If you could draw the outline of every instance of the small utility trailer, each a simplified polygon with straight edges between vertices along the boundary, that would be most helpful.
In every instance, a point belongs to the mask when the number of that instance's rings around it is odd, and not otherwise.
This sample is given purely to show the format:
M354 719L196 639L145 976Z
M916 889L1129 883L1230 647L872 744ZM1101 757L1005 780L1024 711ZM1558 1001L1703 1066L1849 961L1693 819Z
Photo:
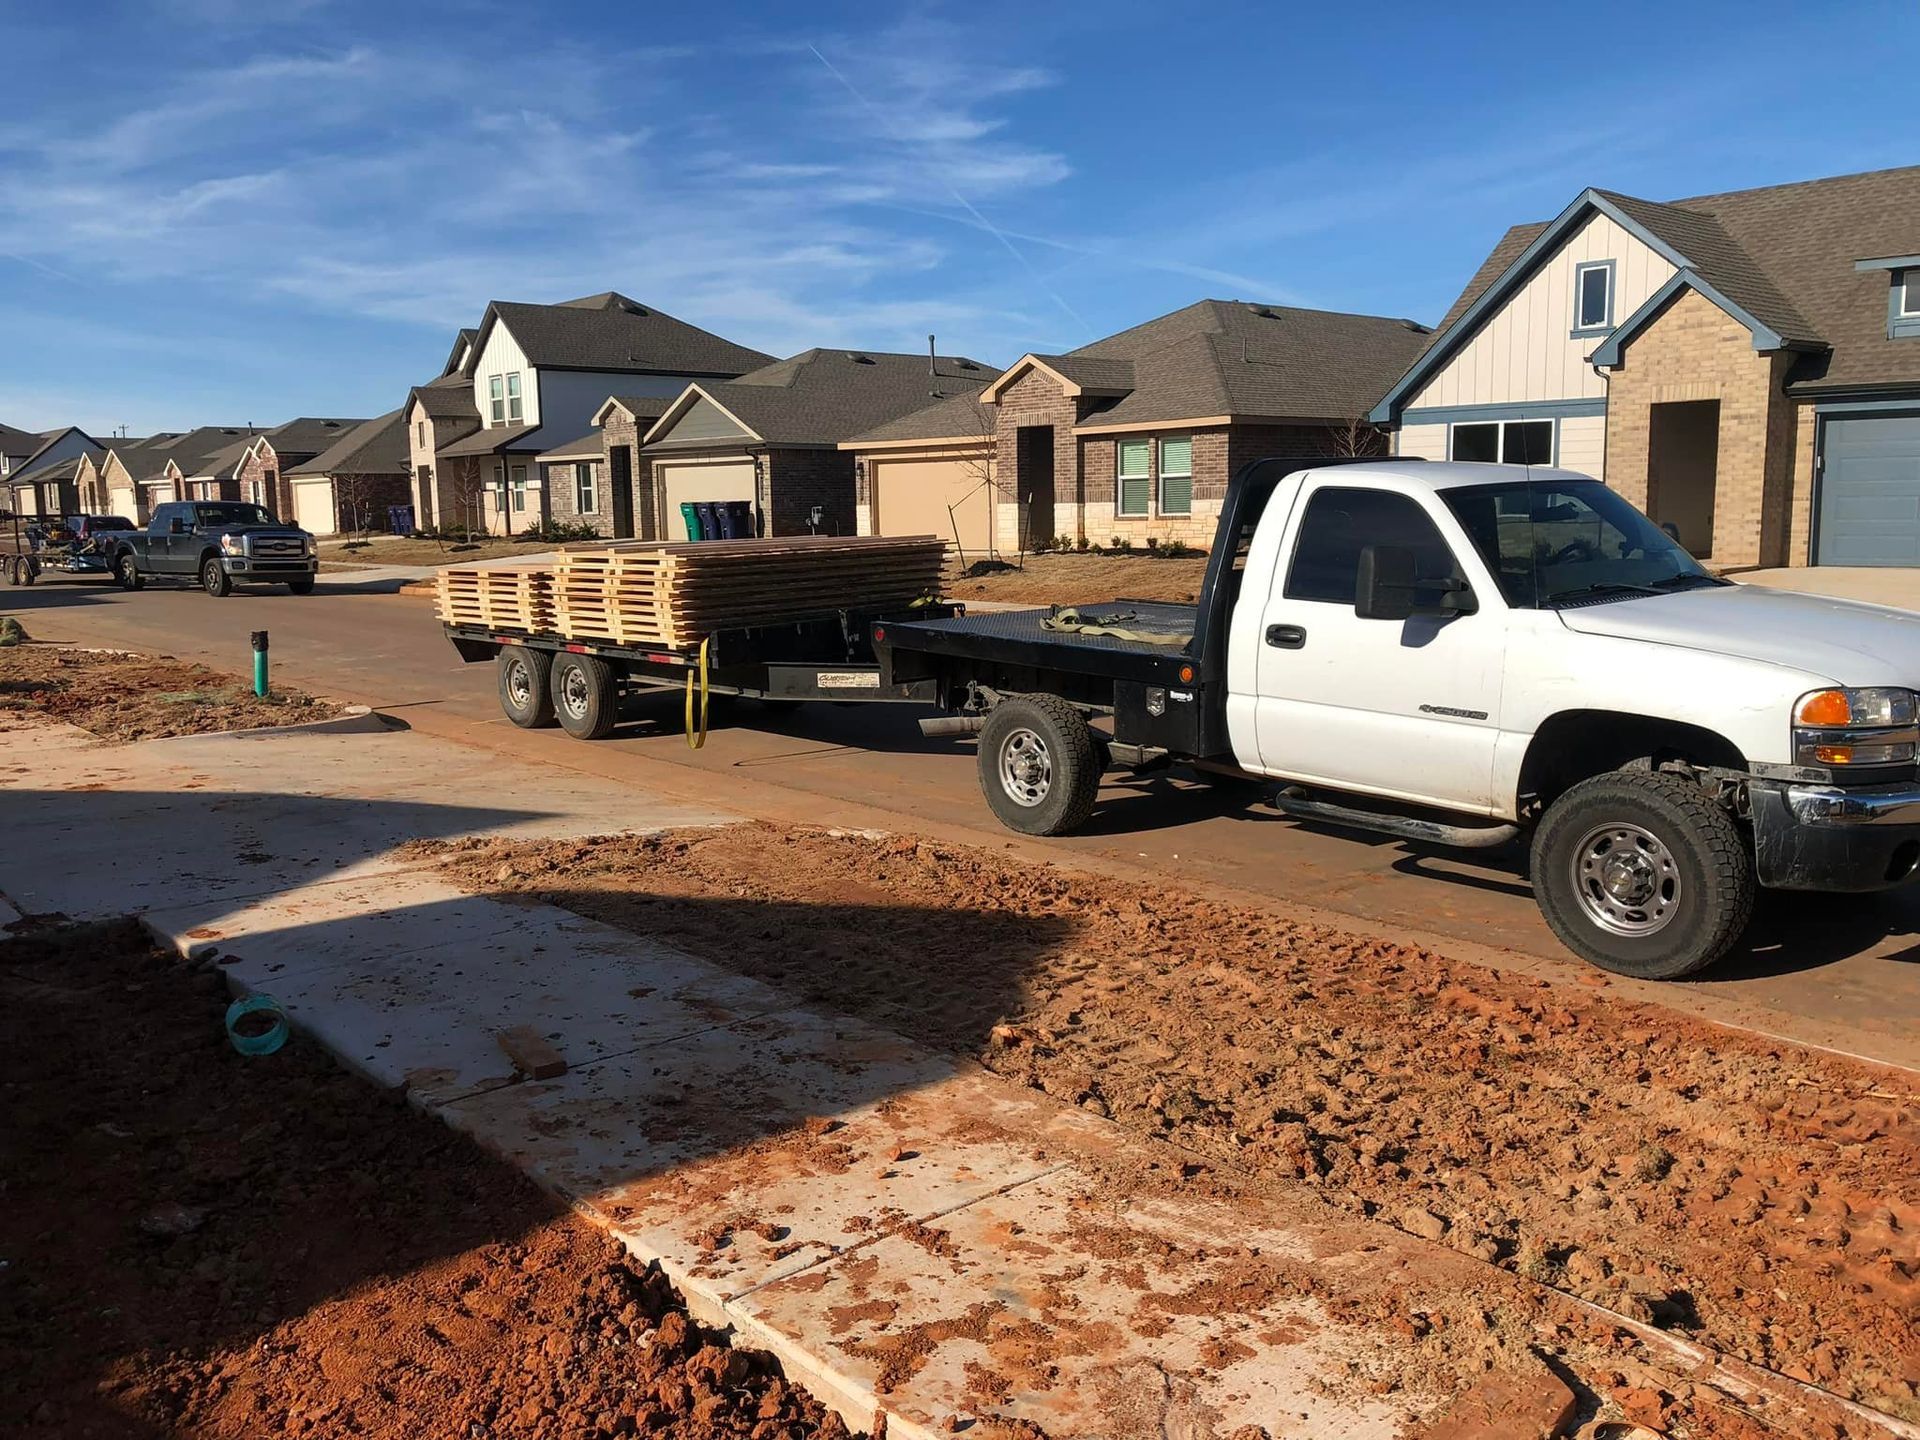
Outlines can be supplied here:
M131 524L116 517L86 516L43 517L9 514L0 516L8 528L0 536L0 576L11 586L32 586L43 574L105 580L111 578L111 566L104 547L114 532ZM39 529L39 538L28 532Z
M682 647L640 647L463 624L443 626L456 651L467 662L497 661L499 698L503 711L518 727L536 728L556 723L575 739L601 739L613 731L624 694L679 688L687 696L687 731L691 744L704 743L708 698L714 694L752 698L778 704L808 701L933 703L937 690L933 681L884 682L871 645L875 630L908 618L946 619L963 613L957 604L920 602L914 605L804 613L776 622L715 630L698 644Z

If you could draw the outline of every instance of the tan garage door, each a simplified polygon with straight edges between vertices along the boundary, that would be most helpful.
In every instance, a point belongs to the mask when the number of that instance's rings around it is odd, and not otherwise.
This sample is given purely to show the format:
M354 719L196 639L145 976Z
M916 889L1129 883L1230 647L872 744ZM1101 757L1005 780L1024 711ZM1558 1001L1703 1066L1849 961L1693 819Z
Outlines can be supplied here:
M755 501L755 466L750 457L716 462L666 462L659 465L665 501L667 534L670 540L682 541L690 538L680 508L681 503L723 500Z
M145 518L140 510L135 491L131 488L114 488L109 490L109 513L142 523Z
M292 486L294 509L294 522L302 529L316 535L332 535L338 526L335 511L333 485L330 480L319 481L295 482Z
M951 545L957 542L969 560L990 554L994 525L994 488L987 483L979 461L948 460L877 460L872 465L873 529L879 535L937 534Z

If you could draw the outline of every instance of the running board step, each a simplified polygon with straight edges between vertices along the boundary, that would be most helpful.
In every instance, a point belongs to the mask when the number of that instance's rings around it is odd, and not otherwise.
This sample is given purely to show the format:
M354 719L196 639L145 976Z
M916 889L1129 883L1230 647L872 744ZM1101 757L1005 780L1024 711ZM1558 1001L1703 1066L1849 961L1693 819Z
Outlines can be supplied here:
M1310 799L1298 788L1291 787L1278 791L1270 801L1274 808L1291 817L1387 834L1451 848L1482 849L1498 847L1514 839L1521 833L1517 825L1461 826L1412 817L1396 815Z

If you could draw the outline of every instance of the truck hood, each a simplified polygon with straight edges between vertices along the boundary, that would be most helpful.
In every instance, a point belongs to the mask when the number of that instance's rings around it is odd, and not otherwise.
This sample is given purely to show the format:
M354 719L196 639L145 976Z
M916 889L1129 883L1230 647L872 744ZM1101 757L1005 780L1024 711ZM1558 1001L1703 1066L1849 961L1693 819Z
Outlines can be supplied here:
M1737 584L1652 597L1638 597L1557 612L1563 624L1576 632L1678 647L1780 666L1847 686L1894 685L1920 689L1920 613L1863 603Z

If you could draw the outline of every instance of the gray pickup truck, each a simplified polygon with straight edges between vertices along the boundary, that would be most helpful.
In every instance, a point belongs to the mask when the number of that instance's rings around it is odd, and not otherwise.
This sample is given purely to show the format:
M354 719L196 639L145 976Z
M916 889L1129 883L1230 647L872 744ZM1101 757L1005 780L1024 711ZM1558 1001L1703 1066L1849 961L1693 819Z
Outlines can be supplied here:
M284 583L296 596L312 592L319 563L313 536L298 528L278 521L262 507L248 503L220 501L182 501L157 505L145 530L113 536L110 558L111 571L124 589L141 589L150 576L175 576L194 579L210 596L228 595L236 583Z

